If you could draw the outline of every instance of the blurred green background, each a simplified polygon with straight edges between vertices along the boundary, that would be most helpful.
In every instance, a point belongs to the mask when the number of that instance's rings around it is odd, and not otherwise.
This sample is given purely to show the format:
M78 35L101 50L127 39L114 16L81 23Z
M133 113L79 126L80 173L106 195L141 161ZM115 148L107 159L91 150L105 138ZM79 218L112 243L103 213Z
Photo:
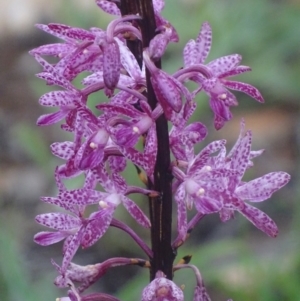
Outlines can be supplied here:
M192 261L200 270L213 300L226 300L231 298L237 301L261 300L266 301L291 301L300 300L300 248L299 159L300 137L299 109L300 93L299 77L300 73L300 0L202 0L167 0L163 15L177 28L181 43L170 45L163 61L164 68L169 72L173 72L182 66L182 47L189 39L197 37L202 21L209 21L213 29L213 44L209 60L236 52L243 55L243 64L252 66L253 72L239 77L259 88L266 100L266 105L258 104L247 96L237 93L240 105L233 109L234 119L216 134L212 126L212 114L208 108L206 95L199 97L199 106L195 119L203 121L211 130L206 142L222 137L228 140L229 145L233 144L238 134L240 118L245 117L247 128L252 129L254 134L254 149L266 148L264 155L255 160L255 166L247 173L251 179L272 171L284 170L292 174L292 182L266 202L257 205L276 221L280 229L280 235L275 239L268 238L240 216L223 225L216 216L208 216L197 226L188 242L179 250L178 259L188 254L193 254ZM98 10L92 0L37 1L31 0L10 2L2 0L0 4L1 17L0 42L0 209L0 301L28 301L53 300L57 297L65 295L65 291L56 289L53 284L56 273L50 262L50 258L61 261L61 244L44 248L34 244L32 238L35 233L42 230L34 221L34 215L57 210L38 201L41 195L56 195L52 170L60 163L49 151L49 144L55 141L63 141L66 137L57 126L46 128L36 128L35 123L39 115L46 111L38 105L38 97L51 89L33 77L39 70L39 66L27 53L30 49L54 41L50 36L33 28L34 23L56 22L87 28L96 26L104 28L111 18ZM114 294L124 301L139 300L143 288L148 282L148 271L134 267L126 268L115 268L89 290L101 291ZM100 262L112 256L143 256L138 248L116 229L111 229L97 245L78 254L74 261L83 264ZM186 300L192 300L192 292L195 282L192 271L178 271L174 279L178 285L185 285ZM134 227L136 223L121 209L116 214ZM127 173L132 178L136 177L132 168ZM96 96L94 102L102 101L102 96ZM148 237L147 231L140 231L141 235ZM146 205L142 200L138 200L140 206Z

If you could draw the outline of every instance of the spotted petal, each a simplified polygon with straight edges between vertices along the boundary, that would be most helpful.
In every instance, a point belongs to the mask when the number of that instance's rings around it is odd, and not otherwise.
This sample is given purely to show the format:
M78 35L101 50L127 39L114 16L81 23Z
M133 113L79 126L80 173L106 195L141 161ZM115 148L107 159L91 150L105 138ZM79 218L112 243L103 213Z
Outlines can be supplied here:
M114 211L114 207L109 207L105 209L104 209L92 214L89 219L90 220L88 224L85 229L84 234L81 241L81 245L84 247L88 247L91 246L97 242L105 233L109 227L113 216Z
M290 175L284 172L272 172L238 187L235 191L236 195L240 198L244 200L248 200L252 202L260 202L270 198L272 194L284 186L288 183L290 179Z
M267 215L263 212L256 208L251 206L250 205L245 203L245 205L243 209L238 211L243 215L255 226L266 234L271 237L276 237L278 233L278 229L274 221Z
M47 214L43 214L37 215L35 219L37 223L38 223L44 226L57 230L67 230L79 227L81 223L79 219L76 217L67 214L61 213L49 213Z
M125 196L122 196L122 202L123 204L126 209L135 220L141 225L147 228L148 228L151 226L150 222L148 218L138 206L131 200Z
M249 84L235 81L223 80L222 79L222 83L228 88L234 90L240 91L248 95L258 101L262 103L264 102L264 100L261 94L258 89L253 86Z

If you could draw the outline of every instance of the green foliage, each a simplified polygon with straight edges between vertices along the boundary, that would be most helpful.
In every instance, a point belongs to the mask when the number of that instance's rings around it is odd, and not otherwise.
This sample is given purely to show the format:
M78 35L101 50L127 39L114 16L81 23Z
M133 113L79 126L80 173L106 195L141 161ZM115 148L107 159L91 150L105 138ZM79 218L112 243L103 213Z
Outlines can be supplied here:
M34 283L28 272L28 267L26 266L24 258L16 241L13 239L14 237L7 226L0 222L0 252L1 256L0 265L0 287L1 301L15 301L19 300L26 301L54 300L56 296L54 287L49 286L49 284L53 278L52 274L44 275Z

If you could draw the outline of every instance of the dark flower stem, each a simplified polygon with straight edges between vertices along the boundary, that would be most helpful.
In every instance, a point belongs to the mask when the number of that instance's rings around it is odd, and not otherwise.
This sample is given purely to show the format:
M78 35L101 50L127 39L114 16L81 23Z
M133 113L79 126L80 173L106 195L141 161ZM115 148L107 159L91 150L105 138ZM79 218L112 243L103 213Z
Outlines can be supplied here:
M170 152L168 130L168 124L166 119L163 114L156 121L157 130L158 150L157 158L154 175L154 183L150 183L148 188L159 192L161 196L153 198L149 198L149 202L151 227L151 240L153 256L151 260L150 279L153 280L157 271L160 270L165 274L168 279L172 279L173 269L173 262L175 258L175 254L172 248L171 243L172 213L172 193L171 184L172 178L170 168ZM134 14L138 14L142 17L142 21L136 21L141 30L143 39L143 43L136 41L128 41L128 46L141 66L142 62L142 50L148 46L150 41L155 35L156 26L152 0L122 0L120 4L122 15ZM150 81L150 74L146 70L147 90L147 94L148 102L152 109L156 108L157 100L153 88ZM160 60L156 62L156 66L160 69L161 65Z

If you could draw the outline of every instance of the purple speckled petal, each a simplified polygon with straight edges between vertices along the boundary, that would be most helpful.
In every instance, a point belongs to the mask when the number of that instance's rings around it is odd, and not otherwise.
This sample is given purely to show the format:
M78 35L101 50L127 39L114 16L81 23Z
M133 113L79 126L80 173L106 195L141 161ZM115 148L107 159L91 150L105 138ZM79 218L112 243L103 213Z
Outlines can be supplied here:
M85 180L83 188L86 189L95 189L95 188L97 184L97 178L95 174L91 171L87 172L86 175Z
M99 48L96 51L91 48L89 49L87 44L86 49L82 49L75 52L65 59L60 61L55 67L58 72L64 75L65 78L71 81L80 73L86 71L91 71L95 70L98 71L99 66L102 70L103 58L102 53Z
M119 46L121 63L122 65L126 70L130 76L131 77L137 81L141 79L142 77L142 73L140 68L134 56L127 46L122 42L118 39L116 39L117 42Z
M196 156L195 156L194 160L190 163L190 167L188 169L187 175L192 175L199 170L205 166L208 162L210 155L222 149L226 143L226 140L222 139L224 140L221 140L215 141L209 144Z
M251 131L247 131L239 146L235 150L235 151L232 155L231 165L231 169L236 170L239 172L239 176L234 180L238 181L235 183L239 183L239 182L243 176L248 166L249 159L251 147L252 139L252 135Z
M103 74L104 82L107 88L110 89L114 89L119 81L121 64L120 59L120 54L119 47L116 41L114 39L112 42L108 43L103 46Z
M74 48L74 45L69 44L53 43L55 44L51 44L43 45L34 49L29 52L32 55L36 54L39 55L43 55L41 56L47 55L57 57L62 57L66 54L70 53Z
M79 189L62 191L59 194L59 198L64 206L73 206L75 205L84 206L98 203L99 201L107 195L106 193L98 191L91 189L87 189L81 188L83 189Z
M248 95L253 98L259 102L263 103L264 101L264 100L261 94L258 89L253 86L249 84L244 83L235 81L223 80L222 79L222 83L228 88L234 90L240 91Z
M220 75L233 69L239 64L242 58L239 54L234 54L226 56L214 60L207 64L207 66L211 71L213 73L214 77L219 77Z
M50 213L46 214L43 214L37 215L35 219L37 223L56 230L70 230L70 229L79 227L81 224L81 220L76 217L67 214L61 213Z
M164 54L167 46L169 42L169 40L166 36L165 34L157 34L150 42L148 50L149 54L149 55L153 60L157 60L161 58Z
M57 106L66 106L71 104L75 101L78 100L79 96L77 93L69 91L53 91L45 94L39 99L39 103L44 106L48 106L50 107Z
M51 204L56 205L61 207L60 200L59 198L55 197L41 197L40 199L44 202L48 204Z
M145 170L147 173L147 175L153 175L156 160L157 154L157 142L156 129L156 125L154 122L153 124L150 128L147 134L145 145L144 154L147 167L144 165Z
M197 52L196 43L194 40L190 40L185 46L183 52L183 54L184 66L187 67L191 66L197 63Z
M96 4L105 12L109 14L114 15L121 16L121 13L119 9L115 3L110 1L102 0L96 0Z
M66 117L69 112L69 110L61 110L55 113L45 114L39 117L37 121L37 125L41 126L45 126L54 124L60 121Z
M70 82L70 81L66 79L62 76L57 74L54 72L42 72L36 75L37 77L46 81L48 85L56 85L64 88L71 91L76 91L76 90Z
M149 220L148 218L142 210L131 200L125 196L122 196L122 202L124 206L126 209L130 214L138 223L144 227L149 228L150 228L151 225Z
M36 24L35 26L39 29L54 36L64 40L70 40L69 38L65 39L67 38L62 34L54 31L50 29L48 25L42 24Z
M211 46L212 42L212 30L210 25L208 22L204 22L202 25L200 32L196 40L197 61L198 64L200 64L204 63L210 51Z
M112 112L116 114L121 114L132 118L136 118L144 115L133 107L129 105L127 105L123 103L121 107L121 105L117 105L109 104L103 103L105 104L100 104L95 107L98 107L96 108L105 112Z
M111 176L112 181L114 185L116 192L120 193L121 194L125 194L127 190L127 184L125 180L121 175L117 173L113 173Z
M178 188L175 194L175 199L177 203L177 232L178 237L177 239L184 241L187 233L187 212L185 200L186 192L182 183Z
M43 246L47 246L61 241L61 240L65 239L68 234L63 233L59 232L38 232L34 237L34 241L38 244Z
M238 66L233 69L223 73L219 75L219 78L223 79L224 78L230 77L241 74L247 72L251 71L251 68L249 66L245 66L241 65L239 66Z
M74 142L68 141L64 141L66 142L56 142L54 143L50 146L52 154L62 159L67 160L71 159L71 158L74 153Z
M81 83L86 86L93 85L93 84L102 83L103 81L103 71L98 71L84 78Z
M113 183L110 178L106 168L104 164L102 163L100 164L99 164L97 168L93 170L99 182L107 192L115 192L114 184Z
M269 236L272 237L276 237L278 234L278 229L274 221L267 215L263 212L256 208L251 206L250 205L245 203L245 207L241 210L238 211L243 215L252 223L259 229L264 232Z
M65 244L64 255L62 262L61 271L63 273L66 271L69 265L73 258L79 247L85 230L83 226L82 226L76 234L72 236L69 237L71 237L67 244Z
M112 219L113 215L115 209L113 207L109 207L105 209L104 209L92 214L89 219L90 220L84 232L84 234L81 241L81 244L84 248L89 247L96 243L105 233L109 227Z
M272 194L284 186L288 183L290 179L290 175L284 172L272 172L238 187L235 191L236 195L240 198L244 200L248 200L254 202L260 202L270 198Z
M71 27L67 25L55 23L50 23L48 26L50 30L63 36L66 37L73 39L80 40L89 40L93 41L95 38L94 34L86 30L80 28L72 27Z
M180 112L182 105L181 92L178 85L182 85L181 84L165 72L159 69L156 73L152 74L151 79L152 85L158 100L161 104L164 109L167 106L171 107L176 113Z

